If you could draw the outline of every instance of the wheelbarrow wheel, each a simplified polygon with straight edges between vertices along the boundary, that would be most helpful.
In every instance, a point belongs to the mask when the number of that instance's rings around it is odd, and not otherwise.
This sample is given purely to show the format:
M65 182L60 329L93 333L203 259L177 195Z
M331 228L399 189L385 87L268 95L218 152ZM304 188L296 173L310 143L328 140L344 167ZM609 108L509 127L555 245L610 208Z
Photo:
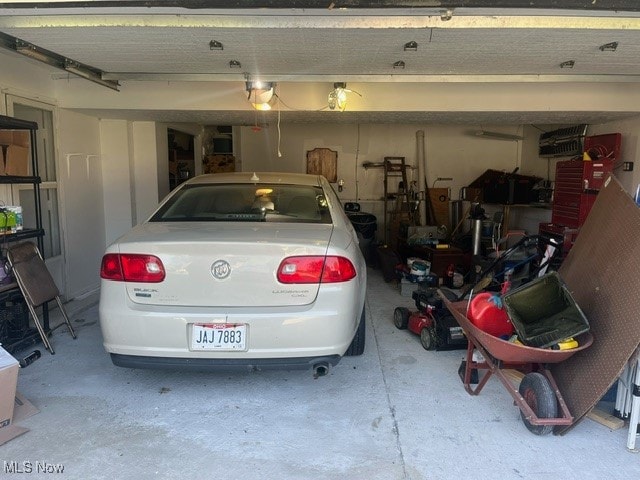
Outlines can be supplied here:
M399 329L407 329L408 322L410 315L409 310L405 307L397 307L394 311L394 325Z
M435 331L433 327L426 327L421 330L420 335L420 341L422 345L425 350L434 350L436 347L436 338Z
M558 413L557 400L554 392L547 378L541 373L534 372L526 375L522 380L519 387L519 392L525 401L531 408L538 418L556 418ZM553 425L534 425L526 418L525 413L521 411L521 418L528 430L537 435L545 435L550 433L553 429Z

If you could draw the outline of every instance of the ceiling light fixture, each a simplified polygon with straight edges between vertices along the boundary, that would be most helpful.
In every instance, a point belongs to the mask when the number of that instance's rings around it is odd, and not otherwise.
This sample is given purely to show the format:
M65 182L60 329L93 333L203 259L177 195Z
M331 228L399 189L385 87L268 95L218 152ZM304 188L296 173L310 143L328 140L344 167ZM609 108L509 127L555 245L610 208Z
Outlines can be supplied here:
M404 69L406 65L404 61L395 61L397 62L393 63L393 68L396 69Z
M602 51L616 51L619 44L618 42L611 42L600 46L599 49Z
M275 96L274 93L274 84L270 82L250 81L246 81L246 90L248 93L248 99L255 110L267 111L271 109L271 102Z
M567 68L571 69L574 67L575 63L575 61L574 60L571 60L563 62L560 64L560 68Z
M241 68L241 64L239 61L235 60L230 60L229 65L230 68Z
M333 90L330 91L328 97L328 105L331 110L335 110L336 108L340 111L345 111L347 104L347 93L354 93L359 96L363 96L361 94L353 90L347 89L345 82L335 82Z
M404 44L404 51L417 51L418 47L418 46L417 42L413 41L411 41Z
M223 44L220 42L216 40L212 40L209 42L209 46L210 50L216 50L220 51L224 49Z

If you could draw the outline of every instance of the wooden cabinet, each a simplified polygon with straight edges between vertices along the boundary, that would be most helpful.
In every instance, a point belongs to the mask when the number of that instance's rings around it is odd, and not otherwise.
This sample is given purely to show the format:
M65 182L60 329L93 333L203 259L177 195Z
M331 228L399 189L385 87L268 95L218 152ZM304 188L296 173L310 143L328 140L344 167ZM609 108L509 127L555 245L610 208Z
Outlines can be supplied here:
M337 183L337 164L338 152L332 150L327 148L316 148L307 152L307 173L311 174L322 175L331 183Z

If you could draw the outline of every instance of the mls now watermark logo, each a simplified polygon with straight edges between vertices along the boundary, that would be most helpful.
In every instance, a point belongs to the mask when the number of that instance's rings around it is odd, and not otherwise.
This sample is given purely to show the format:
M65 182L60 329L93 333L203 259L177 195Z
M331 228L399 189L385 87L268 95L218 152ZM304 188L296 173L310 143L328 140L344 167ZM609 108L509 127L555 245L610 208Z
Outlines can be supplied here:
M9 462L4 460L4 465L3 472L6 474L29 474L33 473L40 474L60 474L64 473L64 465L60 464L54 464L42 461L25 461L21 462L13 461Z

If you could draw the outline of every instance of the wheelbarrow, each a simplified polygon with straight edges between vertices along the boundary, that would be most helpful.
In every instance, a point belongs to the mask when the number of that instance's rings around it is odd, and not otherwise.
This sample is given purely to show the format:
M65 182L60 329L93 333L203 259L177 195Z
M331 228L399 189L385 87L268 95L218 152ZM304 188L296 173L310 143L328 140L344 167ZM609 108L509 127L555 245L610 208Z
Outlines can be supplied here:
M513 398L515 405L519 407L522 420L528 430L537 435L544 435L550 433L556 425L571 425L574 420L550 371L546 368L547 364L559 363L567 359L577 352L589 347L593 341L591 333L585 332L575 337L578 343L578 347L566 350L559 350L536 348L500 339L477 328L466 316L468 301L450 301L443 292L439 292L444 304L456 319L466 334L468 343L464 365L461 373L465 390L471 395L478 395L493 374L498 378ZM507 369L517 370L525 374L518 389L515 389L505 371ZM474 349L484 357L478 361L474 360ZM477 373L481 370L487 370L481 379ZM478 378L476 386L472 388L472 379Z

